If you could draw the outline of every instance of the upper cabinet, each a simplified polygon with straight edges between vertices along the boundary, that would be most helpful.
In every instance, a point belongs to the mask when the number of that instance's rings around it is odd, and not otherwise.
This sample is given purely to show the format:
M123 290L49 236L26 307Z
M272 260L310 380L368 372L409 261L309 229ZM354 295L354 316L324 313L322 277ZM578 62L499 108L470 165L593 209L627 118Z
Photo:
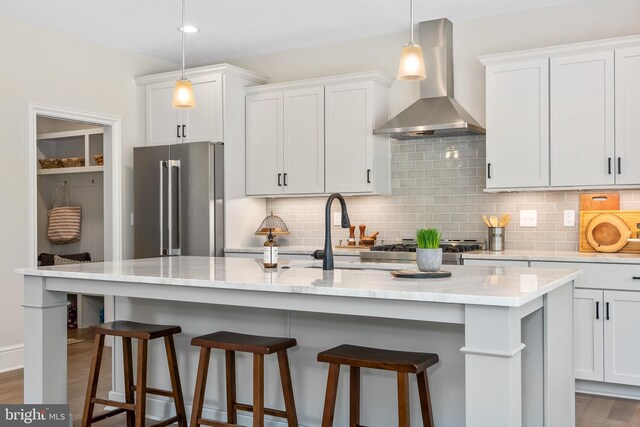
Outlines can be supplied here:
M373 130L387 119L387 92L391 81L377 72L364 73L254 87L246 89L246 194L253 196L306 195L340 192L350 194L388 194L390 190L389 169L389 137L373 135Z
M550 93L551 109L551 185L563 187L609 185L614 184L614 57L614 51L605 51L560 57L551 59L550 75L551 87Z
M487 191L523 190L623 188L630 186L640 187L640 170L624 165L632 165L632 161L640 155L640 122L636 119L640 113L640 36L628 37L480 57L486 68L487 92Z
M243 86L267 83L265 78L257 74L225 64L186 70L186 77L191 80L197 107L190 109L178 109L171 106L175 81L181 77L179 71L136 78L139 89L139 116L141 120L139 127L139 135L140 145L163 145L179 143L204 141L225 142L224 125L224 96L244 96L241 91L235 94L233 89L237 86L242 90ZM232 90L224 92L225 80L230 78L234 80L231 85Z
M524 187L540 187L549 185L549 76L547 59L534 59L488 67L486 77L487 109L487 188Z

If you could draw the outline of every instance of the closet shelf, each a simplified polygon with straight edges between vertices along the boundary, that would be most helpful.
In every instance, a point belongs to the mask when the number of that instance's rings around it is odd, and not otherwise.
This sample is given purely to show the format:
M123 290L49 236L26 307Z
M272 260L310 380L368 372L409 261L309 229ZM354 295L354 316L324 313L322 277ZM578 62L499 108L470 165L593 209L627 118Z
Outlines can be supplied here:
M46 175L69 174L79 173L100 172L104 172L104 166L100 166L86 166L74 167L62 168L42 169L38 169L37 174L40 175Z

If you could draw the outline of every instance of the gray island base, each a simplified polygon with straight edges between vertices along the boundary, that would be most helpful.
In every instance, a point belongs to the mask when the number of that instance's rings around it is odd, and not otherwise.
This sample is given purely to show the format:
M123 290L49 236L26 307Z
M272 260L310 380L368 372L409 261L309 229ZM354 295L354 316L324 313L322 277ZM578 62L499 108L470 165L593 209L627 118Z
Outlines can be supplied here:
M428 369L436 426L501 427L537 426L564 427L575 425L573 358L573 281L581 271L522 268L451 266L452 278L427 280L392 278L388 269L406 269L406 265L340 264L331 272L324 272L315 262L293 261L275 271L264 270L258 260L237 258L172 257L16 270L25 277L24 299L25 327L25 403L65 403L67 393L66 292L115 296L113 318L145 322L181 325L183 333L176 337L180 372L188 413L193 395L198 349L189 345L193 336L219 330L297 338L298 346L289 353L300 426L319 427L328 366L316 362L316 353L342 343L440 354L440 363ZM362 424L376 426L397 426L395 375L389 372L362 371ZM225 419L223 353L213 353L204 411L206 418ZM149 386L163 388L169 385L164 349L152 342L149 349ZM265 405L283 409L276 360L265 359ZM238 400L251 404L251 358L238 354ZM340 381L335 426L348 426L348 377L344 371ZM116 339L114 350L114 371L111 398L123 398L121 343ZM147 403L149 417L165 418L174 407L163 398L153 397ZM411 387L411 417L418 422L419 403L414 378ZM241 413L239 423L250 426L251 413ZM267 420L266 426L284 426L281 420Z

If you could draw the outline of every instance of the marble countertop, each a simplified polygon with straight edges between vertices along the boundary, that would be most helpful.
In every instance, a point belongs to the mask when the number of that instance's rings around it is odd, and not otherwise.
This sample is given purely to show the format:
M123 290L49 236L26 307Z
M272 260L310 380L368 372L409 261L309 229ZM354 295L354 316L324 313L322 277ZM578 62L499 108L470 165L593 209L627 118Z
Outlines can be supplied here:
M566 262L595 263L628 264L640 264L640 254L616 253L583 253L575 251L546 251L524 250L506 250L504 251L475 251L462 254L463 259L502 260L527 261L543 261Z
M519 307L575 279L582 271L576 270L497 267L445 266L454 275L450 278L436 279L398 279L391 276L390 269L408 269L407 264L365 264L358 262L335 262L336 270L326 272L321 269L321 261L291 261L281 263L277 269L265 269L259 260L244 258L216 258L183 256L96 263L80 263L61 266L15 269L18 275L123 282L147 283L151 285L168 285L190 287L247 290L252 291L290 293L395 300ZM367 270L353 270L364 266Z
M323 247L293 246L279 246L278 249L279 254L284 255L307 255L311 256L315 250L322 250ZM227 248L223 248L225 253L245 253L262 254L263 250L262 246L258 247ZM343 249L334 247L333 250L334 255L359 257L359 253L361 249Z

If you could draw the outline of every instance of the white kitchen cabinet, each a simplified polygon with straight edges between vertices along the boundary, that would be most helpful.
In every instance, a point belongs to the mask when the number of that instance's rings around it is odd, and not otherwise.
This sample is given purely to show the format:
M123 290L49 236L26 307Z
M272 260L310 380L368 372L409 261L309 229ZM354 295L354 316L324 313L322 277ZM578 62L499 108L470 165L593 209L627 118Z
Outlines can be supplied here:
M146 85L146 107L147 145L163 145L184 142L196 142L205 141L218 142L223 141L222 116L222 76L219 72L208 76L200 76L192 79L192 84L196 101L196 108L190 109L179 109L172 107L172 101L175 82L174 80Z
M580 289L575 289L574 294L574 362L575 378L580 379L602 381L604 377L603 319L604 310L603 295L602 290Z
M549 60L544 58L488 66L486 70L487 160L487 188L493 189L517 187L521 188L549 186Z
M274 93L263 93L252 95L246 97L246 195L268 195L282 193L283 137L283 95L281 91Z
M372 131L387 120L387 89L379 83L370 80L359 82L331 85L326 87L326 115L326 147L326 192L367 193L386 194L390 193L389 182L389 137L382 135L374 135Z
M615 142L616 164L616 183L621 184L640 184L640 169L635 165L640 156L640 47L629 47L615 50Z
M550 59L550 107L551 169L551 185L560 187L610 185L615 183L614 174L614 54L612 50L603 52L588 53Z
M388 136L373 134L373 130L388 119L387 94L390 81L377 72L362 73L247 88L247 140L246 147L247 169L247 196L319 195L336 192L351 194L390 194L390 161ZM273 104L263 112L254 103L270 99ZM266 158L271 159L270 165L258 170L258 164ZM278 158L276 162L268 152L276 151ZM274 101L277 93L280 98L278 102Z
M604 291L605 316L604 323L604 359L605 363L604 382L632 385L640 385L640 292Z
M319 87L269 92L247 95L246 100L246 162L247 196L288 194L321 194L324 190L324 87Z

